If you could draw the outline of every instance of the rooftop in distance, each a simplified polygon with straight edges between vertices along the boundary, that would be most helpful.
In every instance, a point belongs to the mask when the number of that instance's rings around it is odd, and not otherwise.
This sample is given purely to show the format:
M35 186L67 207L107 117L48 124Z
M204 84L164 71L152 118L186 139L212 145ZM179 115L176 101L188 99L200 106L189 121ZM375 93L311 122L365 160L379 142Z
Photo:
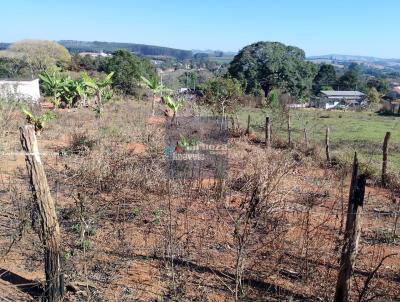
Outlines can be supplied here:
M328 96L335 97L350 96L354 97L355 96L364 96L365 94L361 92L357 91L335 91L331 90L333 91L321 91L322 94Z

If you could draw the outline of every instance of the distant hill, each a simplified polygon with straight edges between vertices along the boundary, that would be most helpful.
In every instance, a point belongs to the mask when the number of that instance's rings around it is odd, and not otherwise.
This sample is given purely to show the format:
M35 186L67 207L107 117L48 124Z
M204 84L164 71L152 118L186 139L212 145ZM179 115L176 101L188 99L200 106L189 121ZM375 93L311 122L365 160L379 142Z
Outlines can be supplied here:
M347 55L333 54L329 54L331 55L311 56L307 57L308 60L315 61L329 60L334 61L351 62L355 62L376 63L400 63L400 59L388 59L369 56Z
M192 58L192 51L188 50L184 50L165 47L149 45L129 43L109 42L103 42L95 41L91 42L87 41L62 40L58 42L66 47L70 53L89 52L100 52L111 53L119 49L126 49L132 52L140 55L149 56L165 56L174 57L180 60L183 60Z
M111 53L119 49L126 49L130 51L139 55L150 56L162 56L173 57L179 60L191 59L193 55L192 51L158 46L140 44L112 42L86 41L66 40L62 40L57 42L59 43L67 48L69 52L73 54L83 52L100 52ZM3 50L9 47L10 43L4 43L0 42L0 50Z
M400 59L388 59L369 56L345 55L333 54L329 54L331 55L313 56L307 57L307 60L318 64L323 63L331 64L335 66L340 69L345 67L354 62L360 65L362 72L368 75L376 76L393 77L400 77Z
M4 43L0 42L0 50L4 50L8 48L10 44L11 43Z

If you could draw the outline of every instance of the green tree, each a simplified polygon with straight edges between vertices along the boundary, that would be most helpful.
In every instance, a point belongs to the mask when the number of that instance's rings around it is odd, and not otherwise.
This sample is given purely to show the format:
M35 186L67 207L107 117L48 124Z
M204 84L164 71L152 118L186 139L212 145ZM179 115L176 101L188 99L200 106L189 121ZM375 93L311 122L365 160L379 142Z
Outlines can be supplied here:
M199 85L201 85L207 82L207 81L212 75L213 74L206 70L200 70L198 71L186 71L181 75L178 78L179 84L180 82L181 87L184 87L192 89L197 89Z
M157 95L158 95L162 96L163 86L161 82L160 84L160 78L159 80L158 76L154 76L148 79L146 77L142 76L141 77L142 81L143 81L147 88L151 90L153 95L152 106L152 114L154 117L155 113L155 104Z
M85 55L83 56L79 54L76 54L72 56L71 61L71 70L80 72L81 71L100 71L104 64L107 59L108 58L100 57L93 57L89 55Z
M380 102L380 95L376 88L374 87L370 88L370 89L368 93L368 98L370 102L375 103L375 104Z
M174 99L169 96L166 96L164 99L166 104L173 112L172 122L176 121L177 115L178 117L178 112L183 106L185 101L184 98L182 98Z
M85 84L91 91L94 96L96 96L97 106L95 109L97 117L101 117L103 113L103 97L104 93L108 87L112 84L112 78L114 74L115 73L111 72L103 79L96 79L92 78L86 73L82 73L81 76Z
M0 57L0 78L12 78L10 79L22 78L26 77L30 74L29 70L27 70L25 62L23 62L20 58L12 57Z
M71 57L67 49L63 46L53 41L37 40L23 40L12 44L8 49L0 52L0 57L10 58L22 60L30 70L30 76L37 76L41 72L43 72L52 66L58 66L65 67L69 65L71 61Z
M126 50L117 50L110 59L109 57L104 65L104 71L108 73L113 72L115 73L113 79L112 87L119 90L124 93L128 95L135 95L140 87L142 82L141 75L149 79L157 75L154 68L149 60L140 58Z
M385 79L373 77L367 80L366 84L369 89L374 88L380 93L384 94L388 92L389 90L389 84Z
M316 76L313 81L313 86L312 84L314 94L318 94L321 90L332 90L332 88L335 84L337 80L336 76L336 72L334 66L329 64L324 64L320 65L319 70Z
M279 90L280 89L274 89L272 90L271 90L266 99L267 105L270 108L275 109L281 106L279 100L281 93Z
M201 88L204 94L203 101L206 104L212 106L213 110L218 113L224 115L228 113L232 113L236 111L238 104L239 98L243 95L243 91L240 82L236 79L232 78L228 78L216 77L208 80Z
M199 83L199 75L197 72L191 71L187 71L180 75L178 79L180 84L184 87L189 88L193 88L194 90Z
M339 90L346 90L344 91L351 90L359 90L361 86L360 75L359 67L356 63L352 63L348 68L348 70L338 79L337 84L336 84Z
M296 47L288 46L278 42L258 42L243 48L234 58L229 67L229 74L240 81L246 93L253 94L253 92L261 87L267 96L272 89L280 89L298 98L303 98L310 94L312 82L317 72L315 64L306 61L304 51Z

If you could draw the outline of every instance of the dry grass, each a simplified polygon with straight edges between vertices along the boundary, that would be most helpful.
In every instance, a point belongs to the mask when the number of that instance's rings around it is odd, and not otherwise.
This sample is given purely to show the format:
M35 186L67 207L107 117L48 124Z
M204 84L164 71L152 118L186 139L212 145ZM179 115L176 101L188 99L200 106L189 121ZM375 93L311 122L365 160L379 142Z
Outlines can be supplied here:
M148 121L149 108L142 103L129 101L108 105L104 119L96 119L94 113L84 109L57 112L59 116L39 138L42 151L51 150L60 156L44 156L49 182L56 200L63 239L64 265L67 283L82 282L77 293L68 292L67 301L231 301L236 295L242 301L332 300L337 271L337 262L341 245L349 181L347 168L338 165L334 169L323 164L323 151L317 148L299 149L277 148L267 152L261 144L252 142L246 137L229 138L229 174L224 181L197 179L172 180L166 177L166 163L164 158L165 130L161 122ZM352 297L356 299L368 275L385 255L400 251L399 242L372 240L379 230L392 230L393 224L394 201L400 198L395 187L387 189L368 187L363 221L364 225L356 267ZM0 198L8 213L22 213L8 217L12 227L2 227L1 245L5 244L19 228L21 221L29 221L29 200L17 196L29 196L23 181L24 169L23 161L17 161L0 170L0 177L14 180L14 190L6 190L7 182L0 183ZM27 277L29 271L41 272L42 260L33 229L25 224L24 231L16 239L0 267L12 270L18 267L18 273ZM395 301L399 296L398 280L399 258L391 257L386 260L365 295L365 299L376 295L375 301ZM17 124L24 122L21 118L15 122L6 136L11 145L18 146ZM376 209L388 211L387 215L378 215ZM2 158L0 163L11 163L10 158ZM275 148L281 145L275 139ZM82 238L82 227L86 231Z

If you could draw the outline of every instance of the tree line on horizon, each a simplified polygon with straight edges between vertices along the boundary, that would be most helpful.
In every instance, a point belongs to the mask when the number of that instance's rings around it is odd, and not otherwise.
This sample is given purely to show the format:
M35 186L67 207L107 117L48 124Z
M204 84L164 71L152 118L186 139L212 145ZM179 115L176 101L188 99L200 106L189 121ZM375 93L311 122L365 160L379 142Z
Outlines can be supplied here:
M229 64L220 65L220 69L213 65L211 71L215 76L205 77L200 75L198 69L187 71L179 78L180 83L190 84L190 88L203 90L205 95L218 94L225 94L224 100L228 97L237 99L236 95L248 95L265 98L269 100L274 99L277 94L287 94L298 102L304 102L312 95L316 95L322 90L359 90L369 95L373 102L378 102L380 96L388 91L390 84L383 78L362 75L358 64L353 63L343 72L339 73L333 65L325 64L318 65L307 60L304 51L298 47L290 46L277 42L257 42L242 48ZM8 48L0 52L0 77L11 78L36 77L53 66L57 67L66 72L87 72L93 75L114 72L113 83L113 88L126 95L138 96L143 91L141 83L142 76L153 80L158 77L155 66L148 58L137 55L126 49L115 50L112 57L99 57L83 56L76 54L71 55L64 45L50 41L42 41L26 40L11 44ZM192 62L193 66L205 66L209 57L202 54L197 54Z

